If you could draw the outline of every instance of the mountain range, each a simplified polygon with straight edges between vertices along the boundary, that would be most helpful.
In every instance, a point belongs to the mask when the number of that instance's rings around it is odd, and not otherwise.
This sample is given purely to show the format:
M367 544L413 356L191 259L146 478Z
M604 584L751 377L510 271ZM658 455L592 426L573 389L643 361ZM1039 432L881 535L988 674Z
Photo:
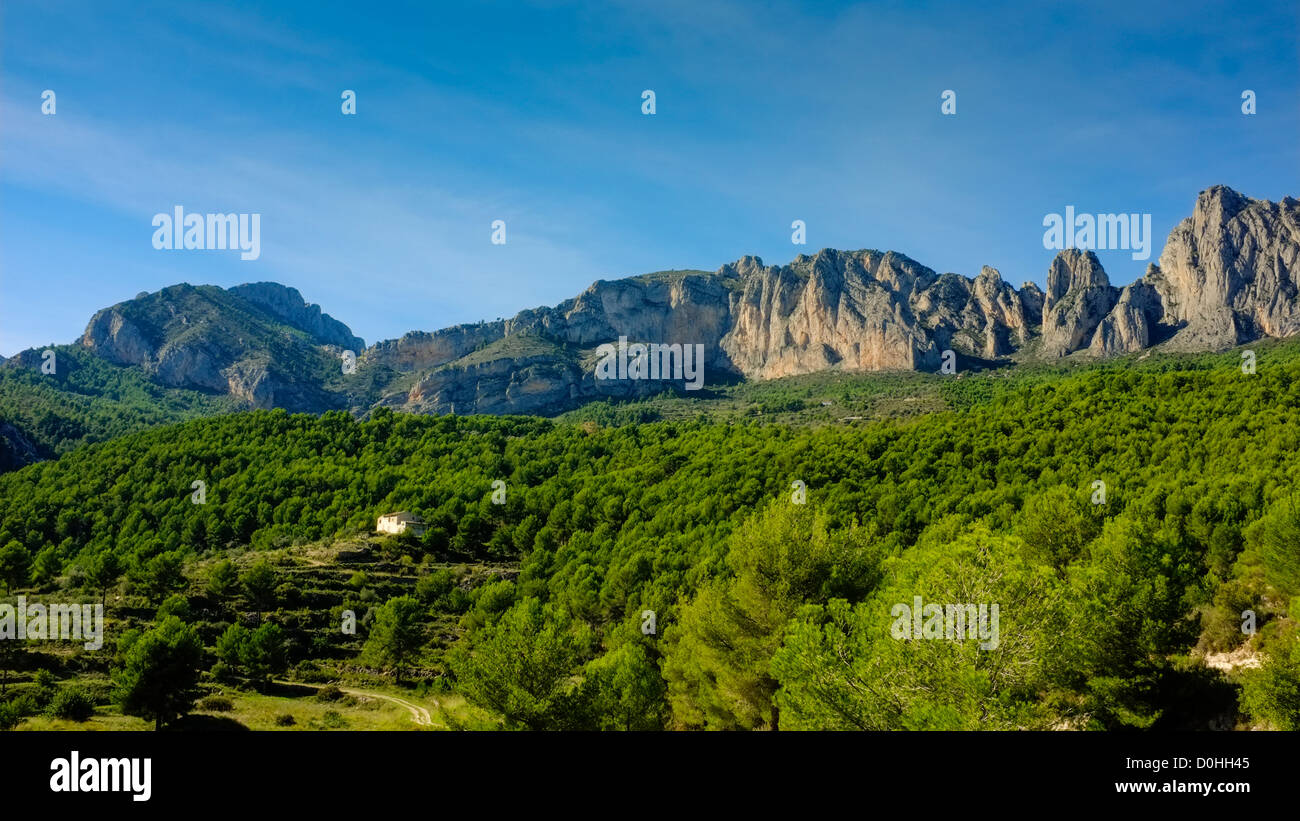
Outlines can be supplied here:
M230 287L176 285L101 309L74 346L57 346L56 395L46 391L42 418L22 411L24 391L38 388L43 349L29 349L0 362L0 469L52 455L52 444L34 427L59 425L60 406L114 398L102 375L80 385L66 375L79 369L125 368L138 392L164 392L182 413L254 408L364 413L380 405L416 413L556 413L596 398L657 394L672 382L595 379L596 348L625 336L630 342L704 345L706 383L722 380L764 380L819 371L938 370L945 350L954 351L963 368L1067 357L1105 357L1159 346L1179 350L1218 350L1265 337L1286 337L1300 332L1300 202L1290 196L1276 202L1248 198L1222 185L1200 192L1191 215L1173 229L1158 260L1134 283L1116 288L1091 250L1062 249L1048 268L1045 291L1029 281L1017 290L987 265L972 279L953 273L940 274L898 252L822 250L777 267L749 255L714 271L668 271L597 283L557 306L525 310L510 319L411 333L367 347L347 326L306 301L296 289L266 282Z

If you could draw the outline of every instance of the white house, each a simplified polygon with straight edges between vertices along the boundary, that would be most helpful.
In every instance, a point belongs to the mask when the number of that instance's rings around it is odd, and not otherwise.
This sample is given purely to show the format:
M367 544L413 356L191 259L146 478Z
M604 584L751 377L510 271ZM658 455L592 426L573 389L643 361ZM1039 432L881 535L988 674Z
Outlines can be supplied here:
M411 530L414 535L419 536L423 535L425 528L424 522L412 513L406 510L379 516L376 530L381 533L398 534Z

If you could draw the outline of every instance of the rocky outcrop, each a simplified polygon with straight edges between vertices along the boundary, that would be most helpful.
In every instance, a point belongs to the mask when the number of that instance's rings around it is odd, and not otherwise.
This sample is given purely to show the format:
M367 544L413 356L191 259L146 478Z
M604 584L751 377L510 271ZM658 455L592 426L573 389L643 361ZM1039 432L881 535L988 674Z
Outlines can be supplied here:
M360 352L365 344L342 324L303 301L297 290L266 282L226 289L209 286L176 285L151 294L147 293L94 314L79 344L114 364L140 367L160 385L228 395L260 408L280 407L297 411L317 411L344 406L344 400L324 387L322 377L338 365L338 350L349 348Z
M964 325L978 324L982 328L983 338L982 357L991 359L1010 354L1028 341L1032 330L1040 324L1041 311L1033 315L1033 321L1026 312L1024 301L1012 286L1002 280L999 272L992 267L984 266L972 285L972 299L963 315Z
M769 379L835 368L850 371L936 369L949 348L972 361L1122 355L1163 343L1191 349L1218 349L1262 337L1300 333L1300 202L1290 197L1278 203L1252 200L1220 185L1200 193L1192 215L1173 229L1159 262L1133 283L1117 289L1092 251L1065 248L1051 261L1044 290L1029 281L1017 290L987 265L972 279L953 273L940 274L897 252L824 250L775 267L749 255L711 272L673 271L597 283L560 305L526 310L509 319L408 334L367 348L345 326L304 301L297 290L268 282L230 288L174 286L101 311L92 318L81 343L112 363L141 367L163 385L225 393L255 406L313 410L344 406L361 411L378 403L420 412L545 413L601 396L641 396L682 382L597 381L593 374L596 347L625 338L630 342L703 346L707 385L738 378ZM358 350L358 378L336 376L339 349ZM27 367L21 355L2 367Z
M410 332L398 339L382 341L367 349L362 356L360 365L385 366L399 372L406 372L437 367L460 358L483 346L501 339L506 333L504 321L471 325L460 325L430 333L421 331Z
M563 410L579 397L579 384L584 377L574 365L548 357L535 357L522 360L498 359L458 369L444 369L425 375L406 396L392 396L388 403L400 406L409 411L423 413L488 413L505 414Z
M0 420L0 473L10 471L41 460L41 455L37 447L24 432L8 421Z
M292 412L318 412L339 406L337 400L318 386L308 382L288 378L265 359L249 358L234 363L223 371L225 392L234 397L246 401L255 409L283 408Z
M1173 338L1190 347L1213 348L1264 335L1287 335L1300 331L1300 309L1295 299L1298 224L1295 199L1275 204L1251 200L1219 187L1201 194L1194 215L1173 231L1161 265L1150 265L1145 275L1123 289L1114 287L1095 253L1066 248L1051 261L1044 290L1030 281L1017 291L988 265L974 279L936 272L896 252L824 250L795 258L788 266L769 266L749 255L712 273L693 272L597 282L581 295L558 306L524 311L512 320L407 337L372 349L366 355L405 371L426 372L408 407L449 406L453 394L458 412L495 406L508 394L510 412L526 412L610 391L613 385L591 385L590 374L574 364L598 344L626 336L631 340L704 343L711 373L722 371L747 379L770 379L834 368L846 370L936 369L944 349L981 361L1033 355L1051 359L1074 355L1106 356L1134 352ZM576 352L562 368L555 357L525 358L433 373L487 344L519 334L536 334ZM540 382L528 383L543 361L556 367ZM529 383L546 386L526 393L510 386ZM456 387L459 378L475 388Z
M82 344L90 348L100 356L115 364L130 365L143 365L154 355L154 345L134 323L123 315L117 306L98 311L90 321L82 338Z
M1046 296L1036 283L1030 281L1024 283L1019 293L1022 309L1025 316L1033 321L1036 327L1041 327L1041 320Z
M1215 186L1199 194L1192 216L1179 223L1170 234L1160 260L1160 296L1170 323L1180 326L1173 343L1184 349L1220 349L1264 336L1283 337L1300 332L1300 303L1296 298L1300 275L1300 201L1289 197L1277 203L1247 198L1224 186Z
M1140 280L1123 288L1114 308L1099 324L1089 346L1089 352L1099 357L1139 351L1153 344L1156 326L1163 320L1163 307L1157 290L1147 282Z
M564 345L585 349L617 340L621 335L635 341L706 345L707 363L714 367L728 368L728 360L718 344L729 328L729 294L725 276L715 276L699 272L643 276L613 281L599 280L577 297L551 309L542 308L523 312L506 323L506 335L531 334L555 340Z
M199 388L214 391L223 391L229 382L222 374L210 351L201 343L191 343L167 344L159 351L155 361L149 363L149 368L157 380L163 384L173 387Z
M1058 253L1049 269L1044 297L1041 328L1042 338L1041 354L1046 357L1057 358L1089 346L1093 334L1114 306L1118 298L1118 289L1113 287L1094 253L1076 249L1065 249Z
M871 251L843 252L826 249L811 257L802 254L786 267L765 267L756 257L747 257L718 271L719 278L737 278L743 287L732 295L728 308L730 327L720 344L734 370L749 378L768 379L836 367L853 370L911 369L936 365L940 349L918 321L917 313L928 316L946 305L941 297L919 293L939 280L934 272L900 254Z
M312 336L315 341L360 353L365 347L364 340L352 334L347 325L322 312L320 306L306 302L297 289L272 282L242 284L226 290L232 294L267 311L279 320Z

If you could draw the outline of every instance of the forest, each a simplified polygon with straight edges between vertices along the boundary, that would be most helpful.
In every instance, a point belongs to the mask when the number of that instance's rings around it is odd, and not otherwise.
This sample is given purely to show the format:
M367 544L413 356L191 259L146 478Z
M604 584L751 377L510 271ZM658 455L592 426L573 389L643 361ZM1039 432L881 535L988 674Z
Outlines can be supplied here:
M770 418L818 403L776 386L760 397L768 416L674 412L684 399L637 404L634 414L597 408L565 418L406 415L380 408L365 418L255 410L189 419L56 451L59 457L0 475L0 583L6 595L107 603L109 626L102 651L4 652L0 726L15 726L44 709L60 714L115 709L165 726L240 689L265 692L285 681L329 685L382 680L405 692L454 694L474 709L458 726L533 729L1300 729L1300 495L1300 344L1260 344L1255 372L1243 369L1240 353L1120 360L1093 367L928 378L927 396L944 398L944 409L846 422ZM891 633L893 606L925 602L998 604L1000 642L900 640ZM400 509L417 513L427 526L422 535L373 536L377 516ZM183 660L165 676L153 669L159 657ZM351 554L368 554L373 564L345 564ZM353 634L339 627L350 612L358 620Z

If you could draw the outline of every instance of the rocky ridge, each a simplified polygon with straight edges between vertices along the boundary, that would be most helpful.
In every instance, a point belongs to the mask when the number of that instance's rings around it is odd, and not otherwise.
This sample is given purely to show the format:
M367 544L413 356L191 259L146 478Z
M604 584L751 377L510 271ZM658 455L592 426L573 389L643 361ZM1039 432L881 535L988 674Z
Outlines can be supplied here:
M682 381L596 380L594 365L601 345L626 337L629 342L702 345L708 384L723 379L769 379L835 368L854 371L904 369L937 370L947 349L971 364L1011 359L1117 355L1161 344L1184 350L1217 350L1264 337L1284 337L1300 332L1300 202L1290 196L1276 203L1248 198L1222 185L1200 192L1191 216L1175 226L1158 261L1131 285L1116 288L1091 250L1060 250L1048 269L1045 290L1027 282L1017 290L988 265L974 278L936 272L898 252L823 250L774 267L748 255L713 272L675 271L594 283L581 294L552 307L525 310L510 319L409 334L368 347L344 325L303 300L297 289L262 282L230 288L176 286L101 310L91 320L80 344L114 363L141 367L160 383L234 395L254 406L319 411L339 406L360 412L380 404L423 413L550 413L597 397L654 394ZM358 351L357 389L333 377L342 350Z

